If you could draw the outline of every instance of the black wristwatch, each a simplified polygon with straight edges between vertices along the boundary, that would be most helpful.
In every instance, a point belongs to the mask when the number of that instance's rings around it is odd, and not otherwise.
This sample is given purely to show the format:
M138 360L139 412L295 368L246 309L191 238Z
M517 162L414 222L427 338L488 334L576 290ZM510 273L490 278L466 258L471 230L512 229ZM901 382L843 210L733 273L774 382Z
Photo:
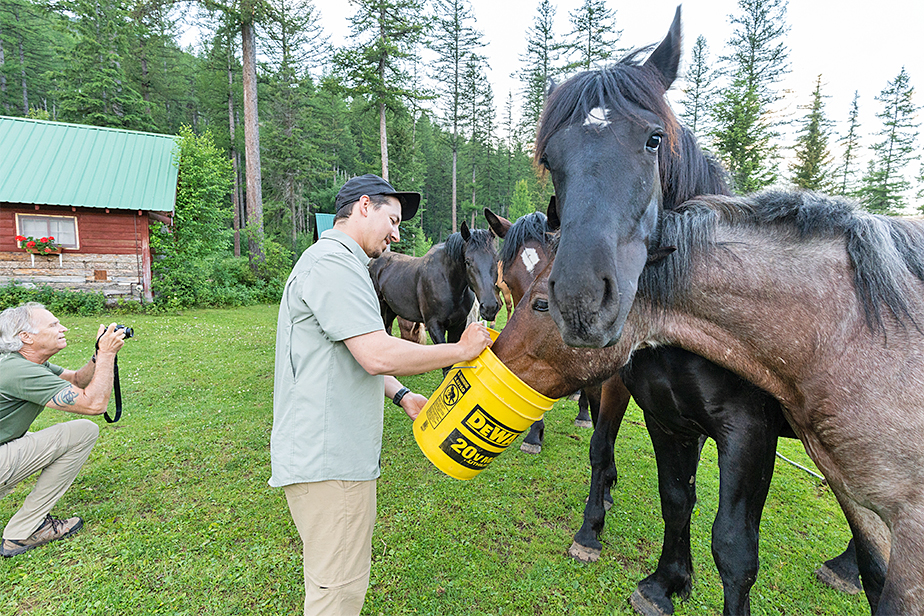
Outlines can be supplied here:
M395 405L400 406L401 401L406 394L410 393L410 389L407 387L400 388L392 399L392 400Z

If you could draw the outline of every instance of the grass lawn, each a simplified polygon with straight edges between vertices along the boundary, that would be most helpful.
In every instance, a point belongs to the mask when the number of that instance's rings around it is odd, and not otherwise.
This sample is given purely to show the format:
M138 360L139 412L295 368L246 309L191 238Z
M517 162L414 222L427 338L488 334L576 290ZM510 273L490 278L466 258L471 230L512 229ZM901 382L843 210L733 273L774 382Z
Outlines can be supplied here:
M0 562L0 614L60 615L237 614L299 614L302 608L301 547L281 490L268 487L276 306L261 306L227 310L190 311L178 316L124 317L136 331L119 356L125 412L119 424L107 424L99 417L100 438L87 464L53 512L57 516L81 515L87 524L76 536ZM403 411L387 404L371 585L363 614L377 615L603 615L632 613L626 601L637 581L655 569L662 535L654 456L638 408L630 407L615 449L620 477L602 538L605 547L600 562L585 566L569 559L566 552L580 523L589 480L588 446L592 431L572 426L577 403L562 400L548 413L545 448L539 457L519 453L518 441L475 479L463 483L442 475L420 454ZM841 595L815 581L813 568L844 549L850 533L831 493L812 476L779 460L761 527L761 572L751 594L753 614L869 614L865 597ZM723 592L710 552L710 530L717 506L718 484L715 448L710 441L703 453L692 530L696 575L691 599L677 603L677 614L721 614ZM65 317L70 345L52 361L74 369L90 358L99 318ZM5 524L34 483L32 479L0 501L0 523ZM441 380L439 372L401 379L415 391L431 393ZM812 467L798 441L783 441L779 451L789 458ZM32 428L38 429L72 417L47 409Z

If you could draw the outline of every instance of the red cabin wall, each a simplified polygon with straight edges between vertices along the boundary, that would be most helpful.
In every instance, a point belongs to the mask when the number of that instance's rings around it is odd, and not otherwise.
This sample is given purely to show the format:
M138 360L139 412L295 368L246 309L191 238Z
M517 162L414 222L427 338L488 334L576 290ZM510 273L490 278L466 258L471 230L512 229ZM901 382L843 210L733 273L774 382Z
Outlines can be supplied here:
M100 290L113 297L130 297L151 299L151 259L149 239L149 217L146 211L105 209L78 207L0 203L0 261L4 262L0 268L0 281L11 279L47 284L58 287ZM35 262L16 244L16 213L73 216L77 219L79 249L66 249L60 260L50 257L40 257ZM107 280L99 280L101 270L107 272ZM82 277L85 282L77 284Z

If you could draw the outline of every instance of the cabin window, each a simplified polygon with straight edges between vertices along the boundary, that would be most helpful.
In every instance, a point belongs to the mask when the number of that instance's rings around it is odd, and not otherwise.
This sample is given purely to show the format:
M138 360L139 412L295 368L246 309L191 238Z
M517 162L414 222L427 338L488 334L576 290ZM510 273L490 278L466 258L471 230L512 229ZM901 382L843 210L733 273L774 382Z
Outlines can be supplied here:
M30 236L37 238L46 237L54 237L56 243L67 249L79 249L79 241L76 217L70 216L36 215L30 214L16 214L17 235Z

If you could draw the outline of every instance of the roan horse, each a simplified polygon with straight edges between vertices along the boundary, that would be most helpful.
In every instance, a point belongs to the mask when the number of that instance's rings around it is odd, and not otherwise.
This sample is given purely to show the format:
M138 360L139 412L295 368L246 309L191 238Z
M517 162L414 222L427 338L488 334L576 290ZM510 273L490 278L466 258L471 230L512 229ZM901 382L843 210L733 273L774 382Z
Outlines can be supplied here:
M522 216L513 223L485 207L484 213L490 228L499 237L503 238L504 242L499 252L498 274L499 279L503 278L512 298L513 306L517 304L539 272L543 270L548 262L547 247L550 230L548 226L546 215L540 212L535 212ZM600 387L593 385L586 389L582 389L579 398L579 411L573 423L579 427L592 427L591 409L595 415L599 406ZM521 443L520 448L524 453L535 454L541 453L545 427L544 420L540 419L533 424ZM512 311L508 310L508 320Z
M784 414L835 493L855 536L859 568L873 614L923 614L924 610L924 388L924 224L864 214L851 204L806 193L769 193L739 200L721 196L702 197L674 210L662 208L662 152L675 147L677 127L674 117L619 88L619 83L604 71L590 78L598 83L577 97L561 88L551 93L537 138L536 154L553 176L562 228L558 252L548 280L548 307L564 342L575 347L611 347L604 352L617 365L628 363L633 350L645 345L678 345L739 374L781 401ZM667 37L640 68L637 80L658 84L660 100L676 76L680 53L679 11ZM547 382L558 370L535 360L525 371L527 382ZM575 359L589 352L575 348Z
M726 594L725 613L747 614L749 590L757 574L759 521L772 477L777 436L794 436L775 399L724 369L682 349L665 347L654 350L639 350L634 356L631 366L607 380L603 387L605 395L601 405L599 387L595 396L595 433L591 442L592 484L582 525L569 552L577 560L596 561L602 549L598 536L604 526L605 502L617 477L612 449L631 394L644 412L657 459L665 534L657 571L641 582L630 601L643 614L672 614L671 595L688 596L691 589L690 521L696 498L695 476L703 440L707 435L717 442L721 475L720 505L713 528L713 551ZM825 582L848 592L859 592L854 552L851 545L845 553L819 570ZM530 244L541 257L532 273L516 278L527 286L549 260L548 233L558 228L554 200L549 208L551 223L542 215L541 233L530 233ZM704 157L691 138L679 154L690 164L708 164L714 168L703 177L711 177L715 183L701 186L702 190L727 192L720 168ZM519 323L528 318L531 330L540 332L555 329L543 303L522 302ZM535 385L541 392L555 398L595 380L567 381L552 392L544 383ZM525 243L515 229L523 217L507 232L501 254ZM494 351L507 362L507 333ZM556 335L558 347L566 348ZM494 229L492 216L485 214ZM526 293L520 289L517 300Z
M386 331L391 332L393 322L397 315L409 321L423 322L434 344L458 341L466 325L466 319L477 298L482 318L493 321L499 309L499 303L495 291L498 260L491 231L482 229L471 230L463 221L460 231L449 236L445 242L436 245L422 257L414 257L388 251L371 262L369 268L379 298Z

